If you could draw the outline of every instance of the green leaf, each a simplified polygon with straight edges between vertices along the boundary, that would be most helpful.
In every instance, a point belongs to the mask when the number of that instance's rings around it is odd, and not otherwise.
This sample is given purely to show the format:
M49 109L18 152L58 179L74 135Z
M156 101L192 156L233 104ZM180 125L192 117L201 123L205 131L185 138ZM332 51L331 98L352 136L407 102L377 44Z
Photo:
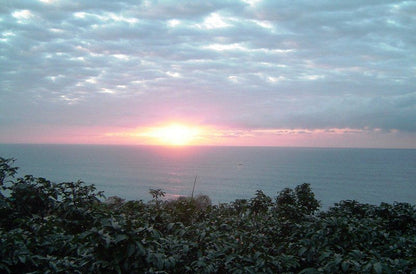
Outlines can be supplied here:
M18 257L20 262L24 264L25 262L26 264L26 256L24 255L19 255Z
M229 255L226 257L225 264L228 264L235 259L235 255Z
M118 234L115 238L115 242L118 243L124 240L128 239L128 236L124 234Z
M349 262L347 261L343 261L341 265L341 267L343 271L343 272L347 272L347 271L349 267Z
M135 245L130 243L131 244L128 244L127 252L127 256L129 257L133 255L135 251Z
M144 247L140 242L136 242L136 245L138 253L140 256L144 256L146 253L146 251Z
M361 259L363 256L362 252L358 250L352 250L350 253L353 258L357 259Z
M205 230L201 232L203 233L200 234L200 239L204 239L206 235L206 231Z
M312 274L321 273L315 268L306 268L299 272L299 274Z
M323 252L319 258L320 263L321 262L327 258L330 257L331 253L332 252L326 251L324 252Z
M305 247L303 247L299 249L298 254L299 256L303 256L307 250L307 248Z
M374 270L377 274L382 273L383 267L380 262L377 262L373 264L373 266Z

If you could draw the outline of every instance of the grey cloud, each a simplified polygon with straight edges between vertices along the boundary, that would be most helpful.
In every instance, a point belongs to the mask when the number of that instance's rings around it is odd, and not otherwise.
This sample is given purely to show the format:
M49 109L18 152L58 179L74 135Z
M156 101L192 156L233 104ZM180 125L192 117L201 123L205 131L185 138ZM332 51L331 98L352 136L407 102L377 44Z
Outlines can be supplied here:
M415 115L416 101L415 103L416 93L409 93L411 94L389 97L371 98L351 96L343 97L336 97L322 96L290 100L277 98L270 104L265 103L256 107L257 111L255 115L250 111L244 112L244 106L240 106L236 113L245 113L245 115L236 115L232 121L242 127L263 128L302 128L309 129L342 128L365 129L398 130L410 132L416 132L416 120Z
M50 5L36 1L19 2L0 7L0 125L27 124L115 125L148 124L167 115L174 117L197 117L205 123L255 128L375 128L416 132L415 72L416 3L403 1L343 1L304 1L296 3L289 1L264 1L253 7L240 1L140 1L65 1ZM223 28L208 28L203 25L205 19L216 13L229 25ZM33 15L22 24L12 13L26 9ZM179 20L177 26L168 26L171 19Z

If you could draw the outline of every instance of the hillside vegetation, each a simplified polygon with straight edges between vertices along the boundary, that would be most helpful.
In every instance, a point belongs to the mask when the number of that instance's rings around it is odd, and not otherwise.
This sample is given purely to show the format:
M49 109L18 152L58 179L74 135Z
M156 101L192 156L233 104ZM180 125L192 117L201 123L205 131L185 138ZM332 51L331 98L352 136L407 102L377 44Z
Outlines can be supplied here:
M0 158L0 272L11 273L180 273L410 273L416 273L416 211L414 205L403 203L372 205L351 201L342 201L325 211L319 211L319 204L308 184L302 184L293 189L283 189L273 199L259 190L249 200L237 200L231 203L211 205L209 197L201 195L194 198L183 198L173 201L163 201L164 192L158 188L150 190L153 199L149 202L137 201L125 201L117 197L107 199L91 185L81 182L53 183L46 179L29 176L15 178L17 168L13 167L13 160Z

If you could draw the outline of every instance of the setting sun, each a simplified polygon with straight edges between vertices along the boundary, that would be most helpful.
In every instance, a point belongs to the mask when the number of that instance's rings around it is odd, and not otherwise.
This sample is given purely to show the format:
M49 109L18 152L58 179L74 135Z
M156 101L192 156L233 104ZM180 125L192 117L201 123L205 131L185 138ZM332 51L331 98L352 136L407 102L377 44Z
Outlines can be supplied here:
M150 137L155 138L159 142L166 145L172 145L179 146L191 144L201 131L197 128L191 127L179 124L172 124L167 126L154 128L149 131L147 135Z

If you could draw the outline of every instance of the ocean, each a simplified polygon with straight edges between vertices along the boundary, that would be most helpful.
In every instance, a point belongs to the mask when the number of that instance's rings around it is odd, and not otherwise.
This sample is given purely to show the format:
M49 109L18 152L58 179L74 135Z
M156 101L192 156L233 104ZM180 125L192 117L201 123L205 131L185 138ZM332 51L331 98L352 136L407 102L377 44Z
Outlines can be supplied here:
M89 184L93 184L107 196L118 196L127 200L151 200L149 189L163 189L168 199L184 195L191 195L194 182L196 177L195 194L206 194L211 198L214 204L233 201L237 199L248 199L254 196L256 190L262 190L268 195L274 198L283 189L287 187L293 188L302 183L310 184L317 199L321 201L322 207L326 208L342 200L356 200L363 203L378 204L382 202L408 202L414 204L416 200L416 149L305 148L257 147L177 147L131 146L77 145L44 145L0 144L0 156L6 158L16 158L15 165L19 167L19 175L29 174L56 182L67 182L81 180Z

